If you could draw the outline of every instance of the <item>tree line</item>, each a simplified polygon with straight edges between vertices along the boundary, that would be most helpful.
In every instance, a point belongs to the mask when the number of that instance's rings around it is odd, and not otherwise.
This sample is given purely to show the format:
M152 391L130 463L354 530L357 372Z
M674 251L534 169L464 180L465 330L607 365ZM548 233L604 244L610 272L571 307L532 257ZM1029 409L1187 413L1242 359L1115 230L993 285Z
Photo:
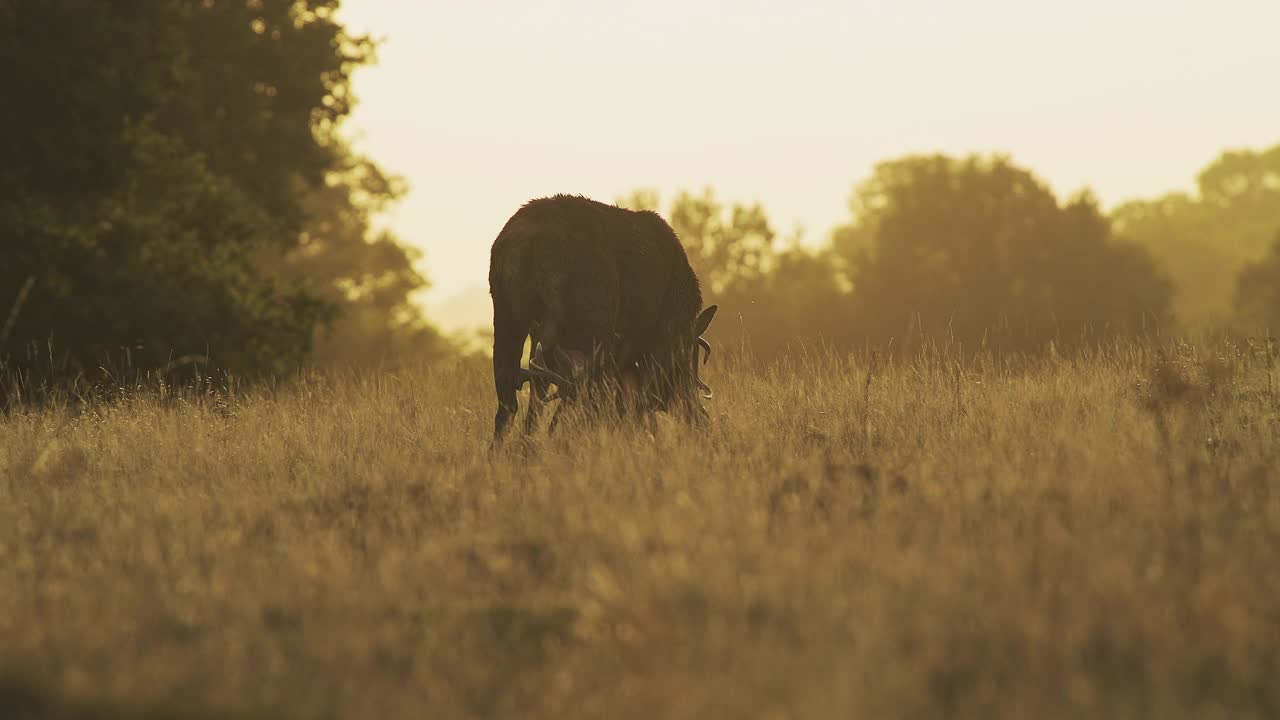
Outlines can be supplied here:
M0 1L0 58L11 96L23 102L0 116L0 373L34 380L116 376L122 367L183 374L220 371L246 376L277 376L310 364L370 364L445 357L456 350L432 328L413 298L428 282L414 267L418 255L391 233L376 229L372 218L406 192L403 182L351 150L340 130L353 105L352 71L376 57L371 40L350 34L334 16L339 0L156 0L141 4L102 0ZM770 359L808 342L909 353L927 343L974 350L1034 352L1130 337L1212 327L1259 335L1280 333L1280 145L1266 151L1227 151L1200 173L1195 191L1124 204L1107 213L1087 191L1059 199L1037 175L1002 156L913 155L882 162L853 190L849 220L817 247L780 237L760 204L723 203L711 191L679 193L665 209L703 281L708 299L726 309L716 330L722 342ZM662 210L656 192L637 191L618 204Z
M1196 192L1126 203L1107 214L1087 190L1060 200L1040 178L1001 155L912 155L880 163L852 192L849 220L817 247L779 238L762 205L720 202L712 190L678 193L664 213L684 242L709 298L737 317L716 330L722 337L766 360L818 340L838 348L869 348L908 353L928 345L964 350L1035 352L1107 342L1122 337L1165 335L1210 329L1259 336L1280 334L1280 144L1268 151L1227 151L1199 174ZM662 210L656 191L640 190L617 201L635 209Z

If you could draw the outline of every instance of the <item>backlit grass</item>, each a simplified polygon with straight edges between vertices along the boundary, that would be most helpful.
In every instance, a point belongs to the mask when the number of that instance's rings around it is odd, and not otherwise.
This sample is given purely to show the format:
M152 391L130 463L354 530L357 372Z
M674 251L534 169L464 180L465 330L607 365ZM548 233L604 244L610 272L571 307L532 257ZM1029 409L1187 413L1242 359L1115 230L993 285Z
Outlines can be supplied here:
M119 399L17 409L0 418L0 674L74 707L151 708L327 717L845 718L850 717L1276 717L1280 709L1280 375L1267 360L1233 349L1131 347L1072 358L1021 361L928 354L906 362L809 354L770 369L711 367L713 426L702 434L664 417L655 426L569 424L489 454L494 400L487 366L469 362L366 376L312 376L272 390L138 390Z

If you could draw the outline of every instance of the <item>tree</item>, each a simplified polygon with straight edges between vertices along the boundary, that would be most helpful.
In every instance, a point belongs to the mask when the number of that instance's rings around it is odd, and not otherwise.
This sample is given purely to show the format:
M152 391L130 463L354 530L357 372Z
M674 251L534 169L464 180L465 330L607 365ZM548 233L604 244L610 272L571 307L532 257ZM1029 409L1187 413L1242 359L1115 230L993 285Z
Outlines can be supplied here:
M730 317L736 319L737 327L732 322L721 328L731 347L744 346L756 360L771 361L805 346L820 343L839 348L852 346L855 342L847 322L849 299L840 275L835 257L828 247L812 249L803 246L797 235L787 248L774 252L768 272L733 285L720 301Z
M711 188L705 188L700 196L686 191L679 192L671 204L668 221L682 242L706 294L715 297L728 291L731 287L757 279L766 273L773 254L773 244L776 236L761 205L747 205L736 203L729 208L719 202ZM659 195L653 190L642 189L618 200L620 206L638 210L658 210Z
M344 170L332 173L327 183L304 194L301 210L306 223L296 246L266 245L261 251L255 266L287 285L299 287L339 311L316 332L311 362L318 365L376 365L392 360L435 358L455 350L423 316L420 306L413 301L413 294L425 288L428 282L412 267L419 254L399 242L391 232L373 232L369 218L402 195L404 185L367 160L349 155Z
M0 364L19 373L92 373L124 363L141 368L171 367L178 358L198 358L239 374L279 374L302 363L324 321L339 318L335 329L381 325L368 332L345 332L343 340L386 345L388 332L406 329L434 348L435 337L406 299L426 282L412 267L413 255L389 236L369 233L369 216L400 194L396 183L367 160L352 156L336 132L351 105L350 70L373 57L368 40L350 37L332 17L338 0L161 0L142 4L87 0L50 0L39 3L0 2L0 60L22 105L0 116L0 144L6 160L0 168L0 316L19 298L23 301L0 334Z
M308 349L310 328L325 314L321 305L300 292L281 290L255 274L248 252L271 237L269 216L233 182L211 170L204 156L158 126L158 117L179 95L189 69L181 29L188 16L187 4L175 1L144 4L55 1L0 5L0 61L10 70L25 105L4 117L5 164L0 171L0 229L6 262L0 264L0 303L25 300L12 310L0 350L0 363L32 379L56 372L91 375L126 363L155 369L198 356L236 373L279 372L298 363Z
M729 348L746 347L754 358L769 361L802 343L845 340L848 333L833 310L844 305L844 293L832 254L827 249L811 250L802 246L798 235L783 249L776 248L776 234L761 204L724 206L708 187L699 196L683 190L673 199L668 217L703 284L705 301L721 305L720 322L712 328L711 337ZM619 200L619 204L636 209L657 210L660 201L655 191L641 190Z
M857 187L850 205L854 221L833 235L834 249L845 263L853 289L851 323L858 334L875 344L913 345L920 341L1025 350L1042 347L1051 340L1064 344L1117 333L1134 333L1165 323L1171 288L1156 272L1149 256L1138 248L1115 242L1094 198L1083 192L1062 205L1038 178L1004 158L973 156L961 159L938 155L910 156L878 165L871 178Z
M220 159L219 170L239 180L281 224L281 242L258 255L258 269L288 285L298 284L335 309L328 323L316 329L313 362L323 364L363 364L393 357L432 357L451 349L427 322L412 295L426 289L427 281L413 266L419 255L388 231L372 232L370 219L404 196L404 181L385 173L376 163L353 153L339 133L341 122L355 104L350 75L358 66L376 61L375 48L370 38L350 35L334 16L340 0L220 0L202 3L185 27L197 79L191 100L170 115L173 126L210 156Z
M670 222L689 253L691 263L707 288L714 295L728 292L732 287L757 280L768 271L776 235L760 203L749 205L735 203L728 209L718 201L710 188L706 188L700 197L683 190L674 200L670 213Z
M157 118L160 129L183 138L193 148L207 155L212 171L232 179L287 230L297 233L305 223L301 188L321 188L332 171L343 170L348 153L339 134L340 123L354 105L350 76L358 66L375 61L374 46L368 37L350 35L334 16L341 0L202 0L188 4L192 7L179 27L188 66L182 90Z
M1234 302L1235 317L1238 326L1247 332L1264 334L1272 337L1280 336L1280 231L1277 231L1269 252L1261 259L1244 267L1238 276Z
M1117 234L1151 251L1161 268L1175 281L1177 289L1174 305L1175 314L1182 323L1198 326L1223 323L1230 314L1237 275L1244 266L1260 260L1267 252L1271 238L1280 226L1280 144L1264 151L1227 151L1198 174L1196 194L1174 193L1149 201L1133 201L1116 208L1112 215Z

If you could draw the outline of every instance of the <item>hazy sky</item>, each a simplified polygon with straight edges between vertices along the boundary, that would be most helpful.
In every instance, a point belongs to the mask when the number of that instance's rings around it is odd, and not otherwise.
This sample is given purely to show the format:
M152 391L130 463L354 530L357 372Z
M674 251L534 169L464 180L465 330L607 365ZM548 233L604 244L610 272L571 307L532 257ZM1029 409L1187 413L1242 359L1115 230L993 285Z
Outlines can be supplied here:
M418 0L347 0L341 15L353 30L383 38L379 66L358 72L354 87L360 103L348 126L359 149L408 179L413 190L389 220L404 238L424 249L435 300L486 282L488 249L506 219L526 200L563 191L610 201L636 187L658 188L665 204L677 190L713 186L723 200L760 201L783 234L802 224L814 241L848 218L847 198L876 161L914 152L1003 151L1035 171L1062 194L1089 185L1107 204L1191 186L1196 171L1227 147L1264 147L1280 142L1280 0L1197 2L1174 0L1078 0L1074 2L881 0L862 2L667 1L453 2Z

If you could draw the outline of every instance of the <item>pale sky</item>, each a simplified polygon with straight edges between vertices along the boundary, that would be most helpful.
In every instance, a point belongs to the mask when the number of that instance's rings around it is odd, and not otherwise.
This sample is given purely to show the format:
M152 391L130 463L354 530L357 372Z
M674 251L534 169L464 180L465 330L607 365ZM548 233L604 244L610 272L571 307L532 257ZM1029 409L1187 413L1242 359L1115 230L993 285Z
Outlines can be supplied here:
M407 241L424 249L433 302L486 282L488 250L505 221L525 200L560 192L583 194L608 202L637 187L657 188L665 205L678 190L712 186L725 201L759 201L783 235L800 225L815 242L849 217L847 202L854 184L867 177L874 163L911 152L1005 152L1046 180L1061 194L1090 186L1107 205L1190 187L1198 170L1227 148L1267 147L1280 142L1280 0L1197 2L1178 0L1078 0L1068 3L1023 0L791 2L708 0L505 2L346 0L341 15L352 30L382 38L379 66L358 71L353 85L360 104L347 126L359 150L410 181L411 193L387 221Z

